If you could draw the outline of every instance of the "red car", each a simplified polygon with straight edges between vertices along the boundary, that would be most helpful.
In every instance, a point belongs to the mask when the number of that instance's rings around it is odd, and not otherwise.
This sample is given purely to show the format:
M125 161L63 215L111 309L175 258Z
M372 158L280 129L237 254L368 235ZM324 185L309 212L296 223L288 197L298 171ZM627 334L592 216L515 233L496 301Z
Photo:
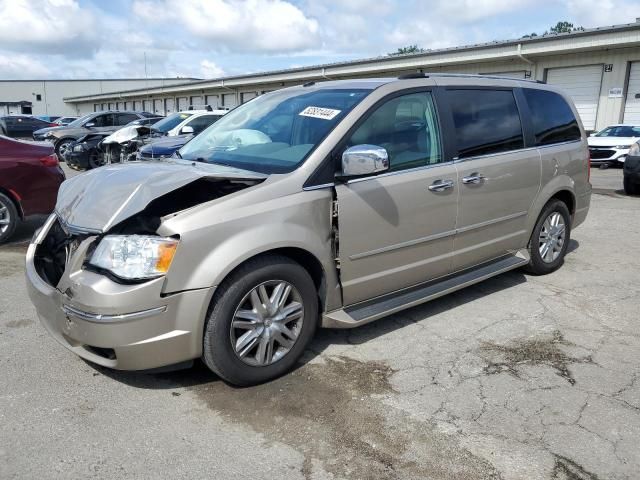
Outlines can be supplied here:
M30 215L51 213L54 209L59 187L66 177L60 166L52 145L14 140L4 136L0 136L0 243L6 241L13 233L19 221Z

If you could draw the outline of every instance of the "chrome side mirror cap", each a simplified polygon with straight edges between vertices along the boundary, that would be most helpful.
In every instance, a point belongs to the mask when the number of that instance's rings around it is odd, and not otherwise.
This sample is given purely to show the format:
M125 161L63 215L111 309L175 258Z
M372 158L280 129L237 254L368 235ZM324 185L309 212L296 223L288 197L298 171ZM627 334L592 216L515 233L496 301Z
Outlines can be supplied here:
M388 153L385 148L374 145L363 144L350 147L342 153L342 171L340 176L347 177L358 176L372 174L385 171L389 169L389 158Z

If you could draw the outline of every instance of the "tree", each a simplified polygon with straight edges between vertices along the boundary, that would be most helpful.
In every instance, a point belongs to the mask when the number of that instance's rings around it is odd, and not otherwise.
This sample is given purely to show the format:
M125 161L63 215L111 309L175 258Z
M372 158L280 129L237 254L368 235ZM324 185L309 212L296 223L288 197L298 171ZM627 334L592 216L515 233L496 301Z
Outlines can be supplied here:
M388 56L393 56L409 54L416 53L422 53L426 51L424 48L418 47L418 46L414 44L415 45L411 45L404 47L398 48L396 52L389 53Z
M582 26L574 27L574 24L567 21L558 21L555 26L550 27L550 29L544 32L541 36L546 36L555 34L576 32L577 31L584 31L584 28ZM522 36L521 38L531 38L539 36L535 32L530 34Z

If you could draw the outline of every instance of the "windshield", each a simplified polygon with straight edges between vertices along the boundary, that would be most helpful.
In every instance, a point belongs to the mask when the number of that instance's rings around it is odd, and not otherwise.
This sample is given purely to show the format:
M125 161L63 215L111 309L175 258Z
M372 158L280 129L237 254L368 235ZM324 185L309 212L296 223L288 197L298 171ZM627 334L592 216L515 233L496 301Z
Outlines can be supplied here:
M178 153L185 159L217 164L222 164L263 173L287 173L298 167L310 153L328 134L370 91L365 89L296 89L278 91L263 95L231 111L183 147Z
M68 127L81 127L88 120L94 116L93 112L92 114L88 114L79 118L68 124Z
M613 127L608 127L594 135L597 137L640 137L640 127L632 126L611 126Z
M171 130L188 118L193 114L189 113L175 113L155 123L151 127L152 129L160 132L165 133Z

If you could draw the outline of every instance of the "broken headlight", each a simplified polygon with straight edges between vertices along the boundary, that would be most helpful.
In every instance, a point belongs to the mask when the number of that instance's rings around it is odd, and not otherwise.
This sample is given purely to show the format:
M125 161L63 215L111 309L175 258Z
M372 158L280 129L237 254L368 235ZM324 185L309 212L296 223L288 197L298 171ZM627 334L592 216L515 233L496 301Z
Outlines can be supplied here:
M88 146L86 142L81 142L83 143L76 144L73 148L73 152L82 152L88 150Z
M130 280L155 278L163 275L168 271L174 256L179 241L175 239L155 236L127 235L107 235L100 241L89 261L90 265L106 270L121 278Z

